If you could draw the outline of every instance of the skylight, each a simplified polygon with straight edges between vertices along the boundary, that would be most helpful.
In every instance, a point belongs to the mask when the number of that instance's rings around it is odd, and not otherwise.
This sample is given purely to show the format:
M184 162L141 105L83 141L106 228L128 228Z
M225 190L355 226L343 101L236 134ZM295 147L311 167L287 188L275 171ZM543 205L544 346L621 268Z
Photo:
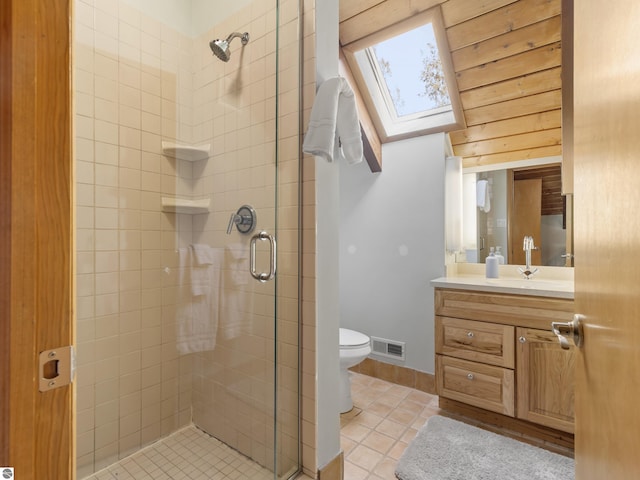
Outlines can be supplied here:
M391 38L366 49L368 60L376 73L378 83L384 88L385 103L396 118L425 113L441 107L450 107L450 101L432 25L430 23Z
M386 141L438 131L446 131L458 129L464 125L450 62L448 49L438 11L430 11L407 21L347 46L344 50L371 113L381 138Z

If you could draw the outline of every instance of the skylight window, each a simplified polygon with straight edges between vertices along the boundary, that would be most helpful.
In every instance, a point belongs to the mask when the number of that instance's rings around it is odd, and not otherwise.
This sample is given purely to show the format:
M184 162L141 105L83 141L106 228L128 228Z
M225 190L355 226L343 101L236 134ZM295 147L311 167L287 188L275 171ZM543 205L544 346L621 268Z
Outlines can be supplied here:
M381 139L387 141L439 131L457 130L464 127L458 96L439 10L432 10L347 46L344 50L362 92Z
M432 26L430 23L391 38L366 49L367 58L376 73L378 83L384 88L385 101L392 114L397 118L420 114L442 107L450 107L451 103L448 92Z

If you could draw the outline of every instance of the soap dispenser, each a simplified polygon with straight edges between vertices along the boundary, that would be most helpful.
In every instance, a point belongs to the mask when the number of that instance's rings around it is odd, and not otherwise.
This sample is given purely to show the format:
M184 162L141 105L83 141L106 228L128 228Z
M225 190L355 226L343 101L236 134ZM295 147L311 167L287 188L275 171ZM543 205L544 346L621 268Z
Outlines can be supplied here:
M494 247L490 247L490 252L489 256L487 256L485 261L486 265L486 278L499 278L499 262L497 258L494 253Z
M504 256L502 255L501 250L501 246L496 246L496 250L495 255L498 259L498 263L502 266L505 262Z

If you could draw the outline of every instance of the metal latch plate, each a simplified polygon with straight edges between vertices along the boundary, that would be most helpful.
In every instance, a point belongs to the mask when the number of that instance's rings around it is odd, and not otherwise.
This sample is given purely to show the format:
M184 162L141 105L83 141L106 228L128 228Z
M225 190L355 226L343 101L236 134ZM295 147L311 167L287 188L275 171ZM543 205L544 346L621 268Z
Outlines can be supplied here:
M39 392L45 392L63 386L68 385L72 382L74 373L74 364L75 362L73 346L67 346L41 352L39 356Z

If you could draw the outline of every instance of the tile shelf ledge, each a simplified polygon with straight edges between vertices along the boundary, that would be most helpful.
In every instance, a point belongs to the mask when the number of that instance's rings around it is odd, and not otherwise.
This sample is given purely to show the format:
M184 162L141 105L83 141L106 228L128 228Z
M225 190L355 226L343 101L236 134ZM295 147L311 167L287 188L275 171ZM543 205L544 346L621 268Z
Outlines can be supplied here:
M209 213L210 209L210 200L209 198L194 200L187 199L176 197L161 197L162 205L162 211L168 213L196 214Z
M191 161L193 162L201 160L208 159L210 155L210 144L198 145L198 146L162 141L162 150L163 154L183 160Z

